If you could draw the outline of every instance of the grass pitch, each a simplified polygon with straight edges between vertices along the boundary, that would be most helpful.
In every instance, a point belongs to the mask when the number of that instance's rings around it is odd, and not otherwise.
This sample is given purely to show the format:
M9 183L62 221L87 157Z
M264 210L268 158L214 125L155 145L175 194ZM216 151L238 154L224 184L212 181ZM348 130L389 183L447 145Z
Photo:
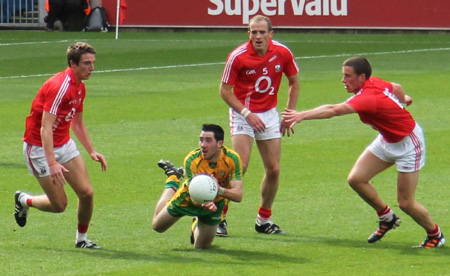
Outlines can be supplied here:
M162 235L151 230L151 219L165 179L163 172L155 165L160 158L169 159L179 166L187 153L198 145L198 135L202 123L218 123L228 132L228 108L218 94L220 79L226 57L235 47L247 40L245 32L123 32L117 41L112 33L71 33L19 31L0 31L0 38L0 180L0 270L2 275L190 275L203 274L226 275L448 275L450 251L447 247L435 250L413 250L410 246L418 244L425 238L425 232L398 208L396 201L396 171L392 168L378 176L373 181L381 196L403 220L401 227L391 232L379 243L369 245L366 240L377 225L377 216L346 184L346 176L359 154L377 133L361 123L356 114L327 120L301 122L292 138L283 138L280 188L273 209L273 220L289 233L283 236L258 235L253 228L258 205L262 166L256 147L245 179L243 202L230 206L228 219L230 238L216 238L211 250L194 250L189 242L190 219L184 218ZM350 96L341 85L341 64L347 57L364 54L372 63L374 75L401 84L415 102L408 109L425 130L428 150L426 166L422 171L415 198L426 207L450 239L450 224L448 216L450 191L447 187L450 174L448 158L450 145L450 89L447 84L450 77L450 36L446 34L356 34L276 33L274 38L291 48L300 67L301 88L298 109L307 109L321 104L342 102ZM87 94L84 117L97 150L106 156L109 165L108 172L102 172L98 164L91 161L82 149L96 194L94 215L89 232L90 238L104 247L98 251L74 249L76 225L76 195L68 188L69 206L63 214L51 214L31 210L27 226L19 228L13 218L13 194L18 188L35 194L42 192L35 179L28 175L23 159L21 137L32 100L43 82L50 76L66 67L65 50L74 41L86 41L97 49L96 73L86 82ZM283 109L286 102L286 82L284 78L279 97L279 109ZM231 145L227 134L224 144Z

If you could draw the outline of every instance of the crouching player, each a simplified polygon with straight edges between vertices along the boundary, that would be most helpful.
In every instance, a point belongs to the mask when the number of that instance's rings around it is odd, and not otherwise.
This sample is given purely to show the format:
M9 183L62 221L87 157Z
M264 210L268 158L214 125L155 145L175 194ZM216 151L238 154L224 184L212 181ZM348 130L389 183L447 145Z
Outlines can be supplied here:
M158 161L158 165L164 170L167 177L165 188L156 206L153 218L152 225L153 229L160 233L164 232L177 222L182 216L190 216L194 217L192 227L191 242L196 249L205 249L210 248L216 234L217 227L221 220L221 214L227 200L238 202L242 201L243 193L243 180L241 179L242 165L239 155L234 151L224 146L224 131L220 126L212 124L203 124L199 139L199 144L200 148L194 150L187 155L184 161L185 173L183 168L176 168L173 164L165 160ZM188 186L191 180L197 174L207 174L215 177L219 185L218 194L214 201L201 205L192 201L188 192ZM180 187L180 180L185 174L186 178L185 182Z

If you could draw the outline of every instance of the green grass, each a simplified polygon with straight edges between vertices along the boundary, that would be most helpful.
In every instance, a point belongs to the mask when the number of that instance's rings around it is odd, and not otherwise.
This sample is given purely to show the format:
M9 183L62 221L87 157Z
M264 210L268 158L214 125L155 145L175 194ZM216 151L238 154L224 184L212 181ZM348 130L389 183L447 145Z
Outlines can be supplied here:
M389 233L380 244L368 244L366 238L377 227L375 213L347 186L346 177L358 155L376 134L370 127L363 125L355 115L319 121L307 121L297 126L294 137L283 138L281 184L273 210L273 219L289 233L284 236L266 236L257 234L253 229L259 201L259 188L262 175L262 164L255 147L248 172L245 177L243 203L231 205L228 218L230 237L216 239L211 250L194 250L189 243L190 219L184 218L162 235L151 230L151 221L155 205L163 188L164 176L156 164L160 158L167 158L180 166L186 154L198 145L198 135L202 123L218 123L228 132L228 108L217 93L225 59L229 52L248 38L244 32L123 32L116 41L113 33L53 33L25 31L0 31L0 270L2 275L193 275L197 274L238 275L448 275L450 251L447 247L436 250L414 250L410 248L425 239L425 232L398 208L396 201L396 171L392 168L375 178L374 183L382 197L404 221L401 227ZM450 89L447 84L450 77L450 37L446 34L326 34L292 32L275 34L275 38L291 48L300 66L301 92L297 109L311 108L321 104L342 102L349 97L341 85L341 63L348 57L363 54L371 61L375 75L402 84L415 103L408 109L425 130L428 148L427 165L422 172L415 198L425 206L446 234L450 235L448 198L450 131ZM36 180L29 176L23 160L21 139L32 99L46 78L66 67L65 50L69 44L78 40L87 41L97 49L96 73L86 83L88 93L84 117L97 150L107 157L109 167L106 173L83 152L96 193L96 205L89 233L91 238L105 248L98 251L76 250L73 245L76 228L76 196L68 187L69 206L63 214L51 214L31 210L27 227L17 227L12 215L14 190L20 189L35 193L42 192ZM283 108L286 101L286 79L280 91L279 108ZM225 144L230 145L227 134Z

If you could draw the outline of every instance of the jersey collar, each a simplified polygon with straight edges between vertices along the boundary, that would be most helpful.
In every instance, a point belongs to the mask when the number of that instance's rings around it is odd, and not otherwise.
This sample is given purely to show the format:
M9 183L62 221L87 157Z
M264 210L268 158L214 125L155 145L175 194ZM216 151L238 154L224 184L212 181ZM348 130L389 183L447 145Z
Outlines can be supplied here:
M64 71L70 76L71 82L71 83L76 84L77 84L77 81L76 76L72 68L70 67L69 67Z
M250 55L258 55L256 51L255 51L253 47L252 42L253 41L249 40L247 48L249 52ZM273 51L273 44L272 39L269 39L268 42L268 49L266 55L269 52Z

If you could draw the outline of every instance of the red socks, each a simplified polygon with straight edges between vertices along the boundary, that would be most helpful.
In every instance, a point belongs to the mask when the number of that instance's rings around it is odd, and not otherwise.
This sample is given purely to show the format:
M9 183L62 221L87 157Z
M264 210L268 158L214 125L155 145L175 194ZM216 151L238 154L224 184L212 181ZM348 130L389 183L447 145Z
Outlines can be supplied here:
M78 224L78 231L80 234L84 234L87 233L89 225L86 225Z
M441 233L440 229L436 223L435 228L435 229L429 232L427 232L428 237L435 238L436 238L440 237Z
M386 205L384 209L380 211L377 211L377 215L379 216L380 221L391 221L393 218L394 213L393 212L389 207L389 206Z
M269 220L271 216L271 211L270 209L266 209L262 207L259 207L258 213L258 217L264 220Z

